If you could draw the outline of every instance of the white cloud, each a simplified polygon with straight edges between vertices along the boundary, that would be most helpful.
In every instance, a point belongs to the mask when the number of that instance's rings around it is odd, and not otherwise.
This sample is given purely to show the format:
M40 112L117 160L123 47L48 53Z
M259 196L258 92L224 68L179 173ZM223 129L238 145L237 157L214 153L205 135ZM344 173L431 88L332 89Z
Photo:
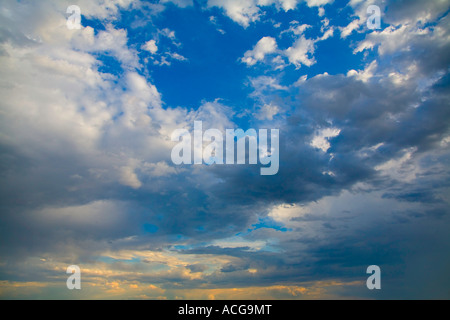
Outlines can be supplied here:
M318 9L318 13L319 17L323 17L325 14L325 9L323 7L319 7Z
M283 52L283 53L288 59L290 63L295 65L297 69L301 67L301 65L310 66L316 63L314 56L314 54L316 47L316 43L326 40L334 35L334 28L329 26L329 20L325 18L321 21L322 25L321 28L322 36L315 39L307 39L303 33L312 26L305 24L301 25L296 21L292 21L291 24L292 26L284 32L290 32L297 36L297 38L294 44Z
M182 61L187 61L188 59L181 55L177 53L170 53L169 56L175 60Z
M151 54L155 54L158 50L158 48L155 40L151 40L147 42L142 46L142 49L147 51L151 53Z
M293 46L287 49L285 53L288 58L290 63L294 64L298 68L300 68L302 64L307 66L311 66L316 62L313 56L315 49L315 41L311 39L306 39L303 35L299 39L297 39Z
M378 66L377 62L376 60L372 62L363 70L362 71L350 70L347 74L348 77L355 77L359 80L363 81L364 82L368 82L373 77Z
M308 78L307 74L302 76L292 85L295 87L299 87L305 83L306 83L306 82Z
M301 0L278 0L281 4L282 8L286 11L292 10L295 9L300 1Z
M255 117L259 120L273 120L274 116L275 116L279 113L280 109L278 106L271 104L267 104L259 108L258 112L255 115Z
M82 14L90 18L96 18L104 20L115 20L118 13L120 9L125 9L131 6L139 6L140 1L126 0L106 0L100 1L84 0L80 0L75 3L81 8L82 8ZM68 3L75 4L69 1L65 1L67 4L63 4L67 9Z
M328 4L330 4L334 2L334 0L306 0L308 7L319 7L324 6Z
M142 100L147 106L151 106L157 108L161 107L161 97L157 89L154 85L148 83L146 79L142 76L135 72L129 72L126 76L128 88L130 95L134 98L138 98Z
M396 159L391 159L386 162L375 167L375 170L379 171L383 174L391 177L399 181L411 182L415 180L421 172L420 168L417 164L413 159L414 154L417 150L417 148L411 148L403 150L403 156Z
M277 41L271 37L265 37L261 39L253 49L246 52L241 60L249 66L253 66L258 62L263 62L266 56L267 55L276 53L279 54L270 61L275 70L284 69L286 66L285 58L298 69L303 65L310 67L317 62L314 57L314 53L316 48L316 43L326 40L334 35L334 28L329 26L329 22L327 18L322 21L321 33L323 32L322 36L315 39L307 39L304 34L307 29L312 27L310 25L304 24L300 25L298 21L291 21L291 27L281 32L281 34L291 34L297 37L292 46L284 50L279 50L278 48Z
M431 35L432 31L428 28L421 29L423 28L407 25L403 25L397 28L392 26L380 32L373 32L367 36L365 40L361 41L358 46L354 51L355 53L374 48L374 47L379 45L378 52L381 55L392 53L398 51L408 51L411 45L414 44L418 36L422 36ZM441 38L442 42L449 39L447 35L447 39Z
M243 248L248 247L250 252L251 251L258 251L263 250L265 246L266 248L267 243L264 241L247 240L241 237L237 236L236 237L232 237L224 239L216 240L212 242L212 245L217 246L223 248Z
M148 51L153 54L144 60L146 64L147 63L152 63L159 66L171 66L174 61L188 61L188 59L182 55L173 51L178 49L183 45L177 38L175 31L168 28L158 29L156 36L156 40L151 40L149 41L141 47L144 50ZM161 37L166 38L170 40L170 44L165 46L161 45Z
M331 145L329 141L330 138L338 137L341 131L341 130L334 128L328 128L321 130L315 135L310 144L312 146L315 148L322 150L323 152L327 152Z
M230 118L233 116L233 111L228 107L220 103L219 100L212 102L206 102L201 105L198 110L189 114L189 121L191 125L195 120L199 120L203 121L205 127L218 129L224 132L227 129L233 128L234 125Z
M274 53L277 51L277 44L275 39L271 37L263 37L255 46L253 49L246 52L241 60L249 66L254 66L258 61L263 61L266 55Z
M237 23L246 28L252 23L260 20L260 17L264 14L260 11L263 7L275 5L279 11L281 9L287 12L287 11L296 9L301 0L208 0L208 7L218 7L224 9L226 15ZM311 7L314 6L320 6L333 1L328 0L308 0L307 5Z
M120 181L123 185L131 187L135 189L139 189L142 185L132 167L122 167L120 170Z
M111 25L107 25L106 30L99 31L97 35L94 35L94 29L90 27L83 28L82 32L74 33L73 36L72 45L77 49L89 52L103 52L111 55L121 62L125 68L136 68L140 67L139 59L136 51L129 48L127 44L128 42L127 32L123 29L116 29Z
M261 93L265 90L286 90L289 89L285 86L280 85L279 80L275 78L267 76L258 76L260 77L250 79L251 84L257 93Z
M296 21L294 21L290 23L292 26L288 29L281 32L281 34L287 33L291 33L298 36L303 34L306 30L306 29L311 28L311 26L307 24L303 24L301 25Z
M176 38L175 31L171 30L167 28L163 28L165 29L159 30L159 32L160 34L172 40L176 40Z
M321 38L317 39L320 41L322 41L326 40L334 35L334 28L331 28L329 29L323 34Z
M255 0L208 0L208 6L211 7L216 6L224 9L227 16L244 27L248 27L250 23L259 20L260 10Z
M360 28L363 23L362 20L356 19L352 21L345 27L341 27L339 28L341 31L341 38L345 39L346 38L356 30Z

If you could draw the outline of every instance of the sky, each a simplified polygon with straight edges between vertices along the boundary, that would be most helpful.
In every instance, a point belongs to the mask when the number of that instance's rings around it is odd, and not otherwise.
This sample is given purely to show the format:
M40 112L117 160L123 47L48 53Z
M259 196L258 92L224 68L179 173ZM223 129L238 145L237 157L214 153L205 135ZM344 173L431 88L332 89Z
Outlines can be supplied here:
M448 0L167 0L152 1L108 0L0 0L0 299L450 299L450 21ZM203 128L230 129L278 129L280 166L276 175L262 176L259 165L175 165L171 159L173 131L180 129L193 130L195 121L203 121ZM66 268L76 264L81 270L81 290L68 290ZM381 290L369 290L366 285L368 265L381 268ZM73 4L81 9L81 28L69 29L67 8ZM380 7L380 29L368 28L369 5Z

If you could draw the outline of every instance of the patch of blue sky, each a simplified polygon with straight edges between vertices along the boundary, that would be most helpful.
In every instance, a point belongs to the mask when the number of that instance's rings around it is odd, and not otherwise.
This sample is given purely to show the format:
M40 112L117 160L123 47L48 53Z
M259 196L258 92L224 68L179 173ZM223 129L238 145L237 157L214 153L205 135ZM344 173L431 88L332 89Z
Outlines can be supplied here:
M97 35L99 31L103 31L106 30L106 27L103 21L98 19L91 19L83 15L82 14L82 19L81 23L83 27L90 27L94 30L94 34Z
M196 109L205 101L213 101L218 98L223 99L224 104L241 109L246 107L249 102L247 97L251 89L241 86L247 75L247 68L238 61L244 52L250 48L252 41L246 32L242 33L242 27L238 26L234 22L220 19L223 29L227 30L225 34L219 32L216 25L209 20L213 13L197 8L188 8L181 10L175 7L169 7L156 22L175 32L176 38L182 45L177 49L177 53L185 57L188 61L174 61L171 66L154 67L149 65L152 70L152 74L156 84L168 106L175 107L179 106Z
M276 221L269 217L265 217L263 218L259 218L257 223L251 225L251 228L247 229L248 230L244 232L240 232L235 235L237 237L248 235L250 233L256 230L267 228L265 229L272 229L286 233L287 232L291 232L292 230L291 228L287 228L282 224Z
M208 9L197 5L185 8L169 5L162 13L152 16L143 11L135 10L122 13L117 21L113 22L115 28L122 28L127 30L129 46L139 52L143 69L138 71L158 87L166 107L183 107L196 110L203 102L219 99L222 103L231 107L238 113L242 110L253 110L255 103L249 96L253 90L249 84L249 79L264 75L277 78L281 85L289 86L305 75L311 78L318 74L345 74L352 69L361 70L370 59L367 54L375 56L375 52L353 54L352 44L364 38L364 34L354 33L346 39L340 39L340 31L336 29L333 36L315 44L314 58L316 63L308 67L303 65L299 68L291 64L280 70L276 70L272 64L259 63L253 66L248 66L240 60L247 50L251 50L262 37L272 37L276 39L279 50L285 50L294 44L296 35L282 32L290 28L293 22L310 25L305 34L306 39L316 39L323 35L321 28L323 19L330 17L330 26L345 26L354 19L352 10L344 5L344 1L335 1L334 5L326 5L326 15L320 18L315 7L310 8L303 3L294 10L287 11L278 10L273 6L264 7L262 18L245 28L224 15L222 10L216 7ZM100 64L99 71L119 75L123 72L120 62L107 54L97 55ZM178 54L186 59L171 59L169 64L158 65L157 61L165 54ZM97 32L106 28L101 21L84 19L82 24L93 27ZM155 40L158 50L155 54L142 50L142 46L149 40ZM171 39L160 35L164 29L174 32L175 38Z
M183 251L187 250L191 250L195 248L197 246L189 245L175 245L171 246L171 249L176 250Z
M158 232L159 228L155 225L147 223L145 224L144 224L142 228L145 233L154 234Z
M264 228L272 229L283 232L287 232L292 231L292 229L284 227L284 225L276 221L269 217L265 217L263 218L259 218L259 222L255 224L253 224L251 229L248 231L252 231Z
M135 257L130 259L117 259L107 256L99 256L97 259L98 261L103 262L109 264L111 264L119 262L130 264L138 263L142 262L140 258Z
M111 74L115 76L119 76L123 74L124 70L120 61L119 61L114 57L110 55L107 53L95 53L92 55L94 55L99 63L98 70L98 72ZM116 80L112 80L116 82L118 81Z
M313 26L305 34L312 39L322 36L320 29L322 18L317 15L317 9L301 5L298 10L278 11L273 7L264 7L264 18L244 28L225 16L220 9L214 8L207 10L197 7L192 7L181 9L171 5L155 19L155 23L175 32L177 40L181 44L177 49L179 54L186 58L186 61L175 61L169 66L146 65L167 106L174 107L179 106L196 109L205 101L212 101L218 98L225 104L237 110L252 109L255 102L248 98L253 89L245 85L249 78L265 75L279 78L282 85L292 84L303 75L310 77L327 72L331 74L345 73L352 69L363 69L362 54L354 55L348 44L355 40L341 38L336 29L334 36L317 44L314 57L317 62L310 67L304 66L300 68L290 65L283 70L274 70L273 66L262 63L249 67L240 61L246 51L251 50L262 37L270 36L277 39L280 49L287 49L296 40L288 35L281 35L282 31L288 29L293 21ZM343 10L343 16L337 18L344 27L349 20L349 10ZM279 26L274 26L274 21L281 22ZM151 40L148 36L142 41Z

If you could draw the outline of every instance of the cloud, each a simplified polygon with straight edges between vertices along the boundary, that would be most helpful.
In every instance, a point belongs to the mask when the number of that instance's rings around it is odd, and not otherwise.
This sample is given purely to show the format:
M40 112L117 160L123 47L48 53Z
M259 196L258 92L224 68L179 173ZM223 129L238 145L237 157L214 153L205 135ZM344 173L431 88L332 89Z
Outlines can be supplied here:
M295 42L292 46L283 51L279 51L277 44L275 39L270 37L263 37L255 46L252 50L247 51L241 61L249 66L254 66L256 63L264 61L266 56L275 53L280 53L288 58L289 62L293 64L299 69L302 65L311 66L316 62L313 56L315 49L315 45L316 41L311 39L306 39L302 34ZM278 62L275 58L272 62Z
M148 51L151 55L145 59L145 63L151 62L155 65L162 66L171 66L174 61L188 61L188 59L179 53L173 51L178 51L182 47L182 43L177 39L176 32L168 28L164 28L162 29L158 29L154 36L155 39L150 40L144 44L141 48L146 51Z
M186 60L188 59L183 56L177 53L172 53L168 54L175 60L182 61L188 61Z
M259 8L254 0L208 0L208 6L212 7L216 6L224 9L227 16L228 16L234 21L238 23L244 27L248 27L250 23L259 20L260 12Z
M302 64L309 67L315 63L315 60L312 55L314 54L315 48L315 41L310 39L306 39L306 38L302 36L298 39L297 39L293 46L289 48L285 51L286 55L288 58L290 63L294 64L298 69Z
M292 24L290 28L286 30L284 30L281 34L287 33L291 33L298 36L303 34L308 28L311 28L311 26L307 24L301 24L303 25L298 24L295 20L295 23L290 22Z
M325 5L333 3L334 0L306 0L308 6L310 7L314 7L325 6Z
M281 9L286 12L290 10L295 10L301 1L299 0L208 0L208 7L218 7L224 9L226 15L235 22L246 28L252 23L259 21L264 14L262 10L269 6L275 5L279 11ZM308 0L307 3L308 7L321 6L333 2L329 0L316 0L312 1Z
M279 0L280 3L283 9L287 12L287 11L296 9L296 8L300 1L298 0Z
M289 89L287 87L280 84L278 79L272 77L266 76L261 76L254 78L250 79L251 84L255 91L255 94L258 95L264 94L266 91L275 90L285 90Z
M277 52L277 44L275 39L271 37L263 37L255 46L252 50L247 51L241 61L249 66L253 66L258 62L264 60L265 56Z
M208 0L208 7L218 7L224 9L226 15L234 21L242 26L242 27L247 28L250 24L260 20L260 19L264 14L262 10L269 6L275 5L279 11L281 9L285 11L285 12L296 9L301 1L299 0ZM307 7L322 6L334 2L331 0L306 0Z
M265 37L260 40L252 50L247 51L241 61L249 66L253 66L258 62L264 62L273 66L275 70L284 69L286 65L285 60L286 59L298 69L303 65L310 67L316 63L314 56L316 45L318 42L326 40L334 35L334 28L329 26L329 22L324 21L321 30L322 36L315 39L306 38L304 34L307 29L311 28L311 26L306 24L301 25L296 21L290 21L291 27L283 31L282 30L281 35L289 34L293 36L295 40L291 46L284 50L278 49L277 39L270 37ZM266 56L270 54L278 54L269 62L265 61Z
M84 28L82 32L75 35L73 41L74 47L85 52L104 52L111 55L123 64L124 67L129 68L136 68L140 66L137 55L137 52L128 48L127 44L128 40L127 33L124 29L116 29L111 25L107 25L106 30L98 32L97 36L94 33L94 29L90 27Z
M345 39L355 31L362 32L367 24L367 20L371 16L366 12L370 5L375 5L379 7L382 15L381 20L383 23L385 16L384 14L386 5L385 3L380 3L374 0L364 1L355 0L351 0L347 5L353 9L353 13L350 17L350 22L347 26L343 27L339 27L341 34L341 38Z
M274 116L275 116L279 113L280 109L278 106L274 105L265 105L260 108L258 113L254 116L259 120L273 120Z
M125 185L131 187L135 189L139 189L142 185L132 167L122 167L120 173L120 182Z
M123 26L145 4L127 1L83 2L83 11L90 20L80 31L66 29L65 4L45 0L31 3L6 1L0 15L0 96L0 164L1 242L1 298L74 298L61 284L66 280L65 267L79 263L83 273L83 291L79 298L261 298L440 298L448 296L448 281L443 281L449 261L448 144L450 132L448 57L448 19L443 2L432 4L389 2L392 14L385 21L393 24L384 30L354 37L349 33L350 52L356 50L340 73L322 69L318 42L331 36L333 19L311 22L311 28L283 21L292 28L277 38L269 33L241 58L244 65L235 62L246 49L244 44L232 52L237 74L233 81L242 81L242 95L208 99L196 105L173 108L165 101L167 87L153 64L189 59L189 81L196 81L198 61L190 56L192 42L181 46L177 36L185 42L184 34L148 20L149 33L137 40L141 28ZM195 120L203 120L205 128L280 127L280 171L275 177L262 177L254 166L172 166L170 133L179 128L191 130ZM237 29L244 34L254 33L250 25L262 17L265 7L287 10L297 8L298 1L226 1L213 4L224 8L226 14L249 30ZM365 289L366 266L379 263L383 271L383 290L378 297ZM296 67L318 65L300 74L293 68L275 68L289 63ZM276 67L272 69L246 68L260 63ZM308 6L326 5L325 1L308 1ZM266 28L252 36L256 43ZM415 23L412 17L419 17L428 24ZM182 8L191 2L176 2ZM353 9L360 2L350 1Z
M327 152L330 148L331 146L328 140L328 139L336 137L340 134L340 130L335 128L327 128L322 130L312 139L311 144L314 148L320 149L324 152Z
M154 40L149 40L149 41L145 43L142 47L142 49L148 51L152 54L155 54L158 50L158 46L157 48L156 41Z
M342 28L341 29L341 38L345 39L346 38L356 30L359 29L362 23L360 20L356 19L351 22L346 26Z
M402 1L395 1L391 3L389 9L389 13L385 17L387 22L397 25L402 24L411 24L411 22L415 23L424 24L430 21L438 19L445 12L450 8L450 4L446 1L437 1L427 4L421 1L417 0L412 0L407 3Z
M83 0L79 0L77 4L81 9L83 7L82 14L88 17L97 18L103 20L115 20L119 14L120 10L127 9L134 6L139 6L141 2L135 2L131 0L105 0L100 7L96 1ZM70 1L64 1L64 4L62 1L62 7L67 8L71 4Z

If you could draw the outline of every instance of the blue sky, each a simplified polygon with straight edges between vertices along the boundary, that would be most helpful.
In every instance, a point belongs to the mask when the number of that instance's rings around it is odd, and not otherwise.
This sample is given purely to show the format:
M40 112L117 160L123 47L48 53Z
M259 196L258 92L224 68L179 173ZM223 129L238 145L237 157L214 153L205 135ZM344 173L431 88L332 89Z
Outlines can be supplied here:
M390 299L449 298L449 187L450 105L449 76L450 38L449 1L351 0L178 0L140 1L122 0L22 1L4 0L0 8L0 241L0 299L69 299L319 299L336 298ZM171 160L171 134L177 129L193 130L194 121L203 121L204 128L231 129L280 129L280 169L275 176L261 176L258 165L176 166ZM67 266L79 265L82 273L82 291L71 291L66 288ZM381 266L382 290L368 291L366 268L371 265ZM380 30L367 29L368 6L378 5L382 13ZM79 5L82 15L81 28L72 30L67 27L69 5Z

